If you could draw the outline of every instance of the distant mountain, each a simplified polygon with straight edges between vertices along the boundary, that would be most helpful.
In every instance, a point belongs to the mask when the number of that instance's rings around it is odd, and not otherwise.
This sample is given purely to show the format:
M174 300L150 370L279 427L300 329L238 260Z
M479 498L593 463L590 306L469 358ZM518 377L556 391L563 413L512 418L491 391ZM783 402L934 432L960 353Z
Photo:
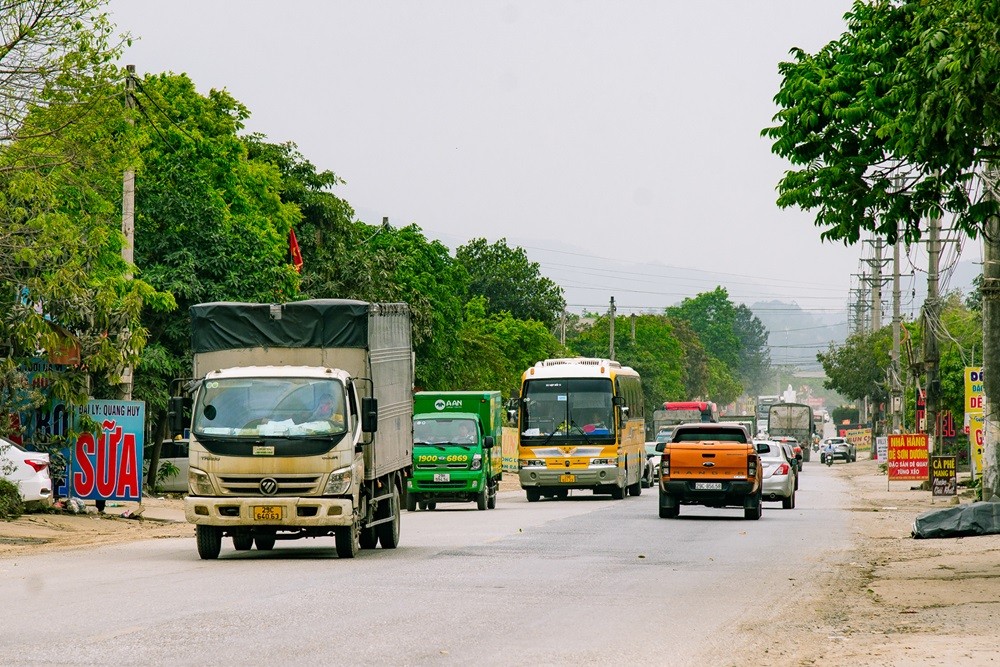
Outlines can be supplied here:
M772 362L776 365L791 365L803 369L820 369L820 365L816 360L816 353L827 350L831 343L840 344L847 338L847 320L846 313L818 314L804 311L795 303L772 300L753 303L749 307L769 331L769 342Z

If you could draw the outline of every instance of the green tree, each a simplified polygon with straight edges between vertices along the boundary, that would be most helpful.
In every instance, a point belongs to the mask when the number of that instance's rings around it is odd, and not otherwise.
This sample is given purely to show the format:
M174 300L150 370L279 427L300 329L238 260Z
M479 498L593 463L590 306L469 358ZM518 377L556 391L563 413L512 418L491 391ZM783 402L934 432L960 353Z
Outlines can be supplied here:
M674 318L686 321L697 334L706 351L732 369L737 369L740 364L740 340L736 331L737 316L735 307L729 299L727 290L721 286L710 292L705 292L693 297L684 299L680 305L667 309L667 314Z
M734 331L739 342L740 352L736 374L742 381L748 393L754 395L761 394L765 388L770 386L774 375L771 363L768 331L759 318L744 303L735 307Z
M975 236L986 230L984 275L984 360L987 365L1000 357L1000 272L994 259L1000 255L997 184L997 148L1000 144L1000 103L994 85L1000 77L1000 6L987 0L943 0L939 2L856 2L847 17L848 31L813 55L796 48L793 61L779 64L783 80L775 99L780 108L774 120L778 123L762 132L773 140L773 150L793 164L779 184L779 205L813 210L825 238L855 242L865 229L893 241L901 234L911 241L919 239L923 220L946 212L953 218L952 225ZM993 446L1000 426L995 415L987 415L987 441L983 487L1000 493L1000 448ZM988 403L1000 404L1000 378L988 374L984 387Z
M561 288L551 280L541 275L538 263L529 261L522 247L510 248L504 238L491 245L484 238L476 238L456 250L456 258L469 274L469 296L484 296L487 300L489 313L509 312L513 317L524 320L538 320L551 330L565 305Z

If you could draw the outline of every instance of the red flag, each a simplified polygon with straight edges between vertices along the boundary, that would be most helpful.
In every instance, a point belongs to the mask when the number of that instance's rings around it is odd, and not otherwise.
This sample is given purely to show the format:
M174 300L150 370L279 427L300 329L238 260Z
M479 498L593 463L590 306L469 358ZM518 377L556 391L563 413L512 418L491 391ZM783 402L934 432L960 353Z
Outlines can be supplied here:
M291 262L297 271L300 273L303 265L303 260L298 242L295 234L294 229L290 229L289 242L290 248Z

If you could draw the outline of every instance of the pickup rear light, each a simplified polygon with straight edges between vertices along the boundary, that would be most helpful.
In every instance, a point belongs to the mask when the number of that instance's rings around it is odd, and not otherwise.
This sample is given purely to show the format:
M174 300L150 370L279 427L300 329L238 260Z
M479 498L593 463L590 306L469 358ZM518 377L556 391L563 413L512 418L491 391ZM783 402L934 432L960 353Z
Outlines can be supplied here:
M38 459L25 459L25 463L31 467L36 473L44 470L48 465L46 461Z
M754 454L749 454L748 457L747 470L748 478L755 478L757 474L758 457Z
M665 452L661 455L660 468L660 472L661 478L665 478L669 477L670 473L670 458L669 453Z

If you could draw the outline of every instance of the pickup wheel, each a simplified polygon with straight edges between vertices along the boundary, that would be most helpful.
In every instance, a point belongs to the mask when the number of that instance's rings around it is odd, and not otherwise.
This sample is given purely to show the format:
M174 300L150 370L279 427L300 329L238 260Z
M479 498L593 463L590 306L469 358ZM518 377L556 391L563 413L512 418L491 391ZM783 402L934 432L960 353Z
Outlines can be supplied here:
M529 488L525 489L527 501L529 502L538 502L541 497L541 491L537 488Z
M196 537L198 552L201 559L208 560L217 559L221 550L222 530L216 526L196 525Z
M360 530L357 523L353 523L349 526L340 526L335 529L335 541L337 554L339 558L349 559L355 557L360 549Z
M744 507L744 518L748 520L759 520L762 516L763 507L760 494L758 494L756 498L756 502L754 507Z
M253 535L247 530L242 530L235 532L232 536L233 548L238 551L243 551L250 550L253 545Z
M680 505L676 505L672 507L666 508L661 506L659 509L659 517L662 519L678 518L679 514Z
M393 492L388 502L383 502L380 509L386 508L379 513L381 519L391 515L392 520L386 523L380 524L375 527L379 542L383 549L394 549L398 546L400 529L400 507L398 486L393 485Z

